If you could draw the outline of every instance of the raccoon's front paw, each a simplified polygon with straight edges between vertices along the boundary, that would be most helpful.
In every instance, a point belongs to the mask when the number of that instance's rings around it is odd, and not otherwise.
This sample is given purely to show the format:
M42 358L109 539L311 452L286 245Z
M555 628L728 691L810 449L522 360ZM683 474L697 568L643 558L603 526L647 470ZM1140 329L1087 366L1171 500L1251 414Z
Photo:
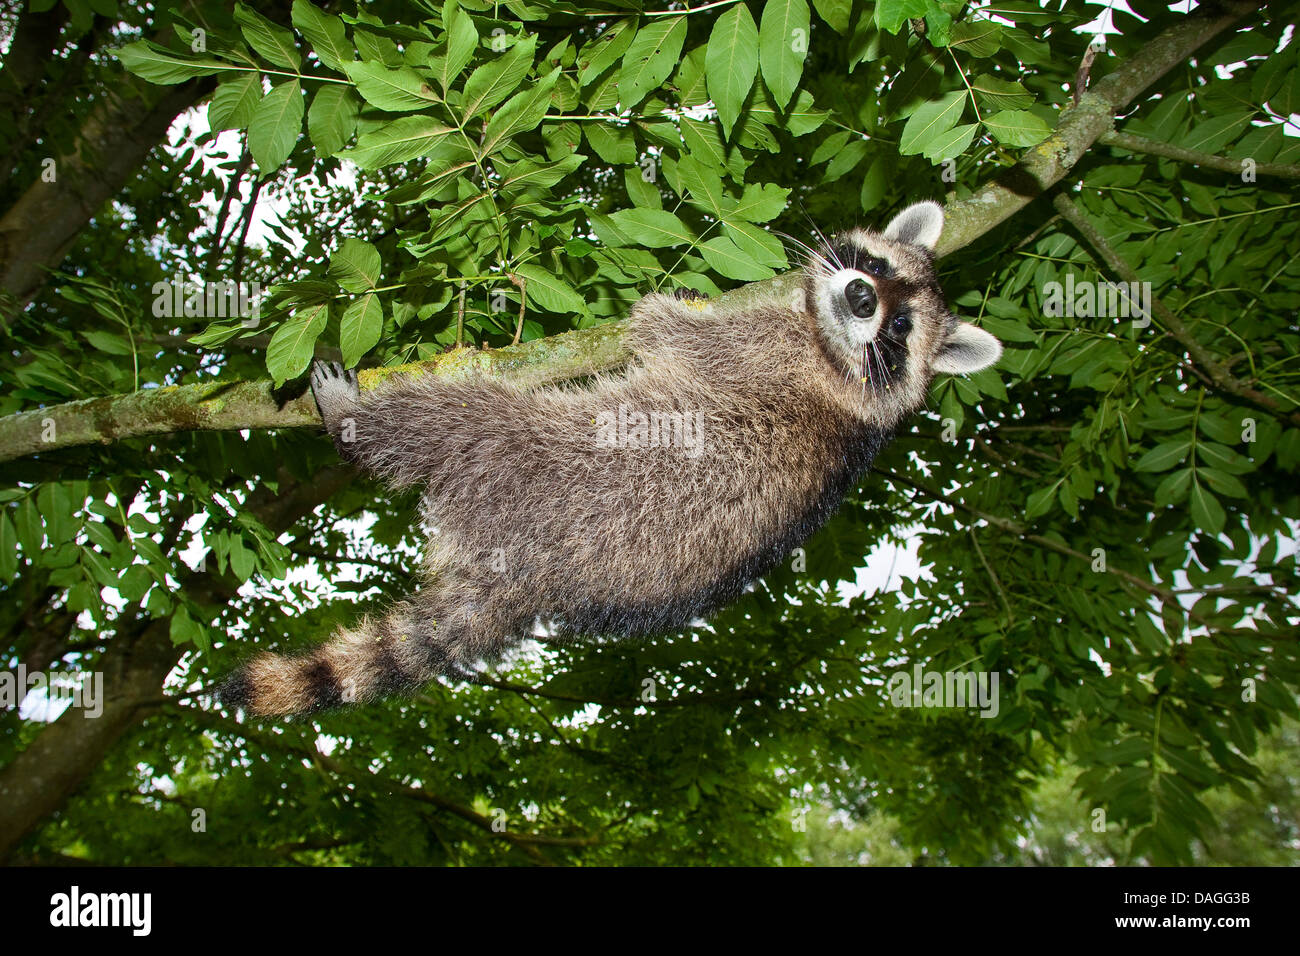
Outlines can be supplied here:
M319 411L327 429L333 432L340 418L344 417L347 411L355 406L360 396L358 380L355 371L344 369L340 363L316 360L313 364L311 374L311 389Z
M709 299L707 295L697 290L686 287L679 287L673 291L673 295L676 299L684 301L700 301Z

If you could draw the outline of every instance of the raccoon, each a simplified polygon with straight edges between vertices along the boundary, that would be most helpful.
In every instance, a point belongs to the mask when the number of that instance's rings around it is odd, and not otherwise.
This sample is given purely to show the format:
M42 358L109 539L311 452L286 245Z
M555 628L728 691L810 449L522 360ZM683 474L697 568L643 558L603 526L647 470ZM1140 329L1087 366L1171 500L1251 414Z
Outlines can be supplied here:
M418 689L439 675L469 680L544 622L558 638L646 636L686 627L735 599L827 521L905 419L922 406L934 373L969 374L997 362L1002 348L992 335L951 315L935 275L934 249L944 224L941 206L926 201L906 208L881 232L855 229L807 250L800 296L789 302L775 295L740 310L717 310L703 299L650 294L632 308L628 333L634 360L624 372L600 375L580 386L523 387L496 380L398 376L361 395L354 374L320 362L312 370L312 389L326 428L342 457L398 488L423 486L422 511L428 534L422 587L378 618L367 618L301 657L264 654L246 663L222 686L220 698L260 716L305 713Z

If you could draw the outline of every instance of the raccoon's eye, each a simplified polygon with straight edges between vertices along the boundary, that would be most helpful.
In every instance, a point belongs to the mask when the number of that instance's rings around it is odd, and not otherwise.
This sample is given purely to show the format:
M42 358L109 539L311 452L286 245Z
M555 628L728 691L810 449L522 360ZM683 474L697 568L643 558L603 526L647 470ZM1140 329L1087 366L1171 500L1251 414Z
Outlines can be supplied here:
M867 257L862 264L862 270L870 275L877 277L883 277L887 275L889 271L889 265L884 259L876 257Z
M894 316L891 322L891 331L894 336L901 338L906 336L912 330L912 319L910 314L906 312L900 312Z
M859 318L869 318L875 313L877 306L877 296L873 287L863 279L855 279L847 284L844 289L844 295L852 313Z

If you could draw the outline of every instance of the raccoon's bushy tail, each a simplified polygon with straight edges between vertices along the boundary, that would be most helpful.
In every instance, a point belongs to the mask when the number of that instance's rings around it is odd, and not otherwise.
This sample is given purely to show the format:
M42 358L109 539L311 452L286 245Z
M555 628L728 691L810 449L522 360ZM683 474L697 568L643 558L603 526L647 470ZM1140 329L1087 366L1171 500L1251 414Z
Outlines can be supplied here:
M303 714L334 707L368 702L388 695L413 692L442 673L461 673L462 666L454 661L437 621L423 608L403 602L379 620L364 619L355 629L338 632L331 640L300 656L261 654L241 666L217 689L217 697L228 706L245 708L250 713L261 716Z

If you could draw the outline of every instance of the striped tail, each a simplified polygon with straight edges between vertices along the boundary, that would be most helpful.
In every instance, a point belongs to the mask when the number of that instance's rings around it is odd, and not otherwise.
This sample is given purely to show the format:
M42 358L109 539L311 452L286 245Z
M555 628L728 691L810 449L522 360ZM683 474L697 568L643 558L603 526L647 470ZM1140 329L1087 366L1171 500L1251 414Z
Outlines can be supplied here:
M363 620L355 630L337 632L331 640L300 656L261 654L240 667L217 689L217 697L229 707L241 707L258 716L304 714L335 707L369 702L388 695L413 692L441 674L452 670L443 642L433 639L437 622L408 604L400 604L380 620Z

